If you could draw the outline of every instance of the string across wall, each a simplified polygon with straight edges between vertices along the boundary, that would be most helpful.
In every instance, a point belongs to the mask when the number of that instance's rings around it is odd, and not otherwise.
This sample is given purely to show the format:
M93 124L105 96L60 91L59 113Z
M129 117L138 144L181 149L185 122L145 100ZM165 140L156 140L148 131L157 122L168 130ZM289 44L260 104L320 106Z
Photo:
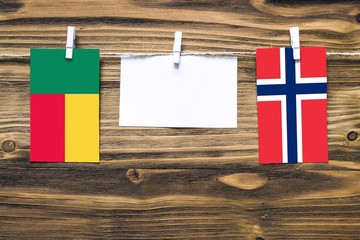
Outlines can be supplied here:
M185 51L181 53L181 55L186 56L186 55L201 56L233 56L250 55L254 55L257 53L254 51L247 51L217 52L192 52L188 51L188 52ZM173 55L173 53L171 52L147 52L142 53L122 52L101 52L99 57L110 57L133 56L160 56ZM329 56L360 56L360 52L334 52L328 51L326 55ZM0 57L7 58L23 58L30 57L30 54L0 54Z

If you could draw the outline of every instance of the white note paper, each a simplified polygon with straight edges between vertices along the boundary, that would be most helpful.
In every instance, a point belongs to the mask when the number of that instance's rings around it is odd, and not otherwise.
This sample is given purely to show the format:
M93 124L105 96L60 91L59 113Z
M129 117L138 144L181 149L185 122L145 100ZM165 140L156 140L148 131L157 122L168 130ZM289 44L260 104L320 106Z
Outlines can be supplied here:
M237 128L237 57L181 56L180 64L174 64L172 56L149 56L147 57L121 57L121 66L120 107L119 126L128 126L161 127L189 128Z

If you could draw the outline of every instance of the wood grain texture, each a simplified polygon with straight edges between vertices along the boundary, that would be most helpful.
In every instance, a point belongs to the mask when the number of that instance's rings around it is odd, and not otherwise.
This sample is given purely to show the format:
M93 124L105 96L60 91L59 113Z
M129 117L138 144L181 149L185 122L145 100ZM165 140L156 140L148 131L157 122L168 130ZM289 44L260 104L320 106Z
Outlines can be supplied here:
M258 239L360 239L360 137L347 139L350 132L360 133L360 105L359 56L328 56L328 96L329 164L257 165L257 132L255 70L255 56L238 56L238 129L210 129L130 128L118 127L118 118L120 59L116 57L106 57L101 60L100 154L101 164L29 164L29 58L0 58L0 218L0 239ZM105 1L77 0L48 1L42 0L0 0L0 54L28 54L31 47L59 48L65 46L67 25L77 25L77 48L99 48L103 52L172 52L173 31L183 31L183 50L201 52L224 51L254 51L259 47L281 47L290 45L288 27L299 26L301 30L301 44L305 46L323 45L331 52L360 52L359 1L344 1L216 0L212 1L198 0L109 0Z

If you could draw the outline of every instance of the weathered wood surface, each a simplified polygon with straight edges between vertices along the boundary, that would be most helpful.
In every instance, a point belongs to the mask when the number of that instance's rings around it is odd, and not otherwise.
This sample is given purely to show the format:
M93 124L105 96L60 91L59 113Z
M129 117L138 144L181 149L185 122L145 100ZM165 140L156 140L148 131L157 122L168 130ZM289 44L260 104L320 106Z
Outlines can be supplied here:
M357 134L360 130L360 103L359 56L328 56L328 118L330 163L268 166L257 165L257 132L255 82L255 56L239 56L238 73L238 129L168 129L118 128L118 115L120 60L116 57L101 58L101 164L28 164L29 150L29 59L20 57L0 57L0 63L0 218L0 239L92 239L246 239L360 239L360 142ZM66 25L77 25L77 48L100 48L102 52L172 52L173 31L183 31L183 50L200 52L219 51L254 51L259 47L277 47L289 45L288 27L300 26L302 45L325 45L329 52L360 52L360 1L314 1L217 0L213 1L195 0L132 0L85 1L8 0L0 2L0 54L28 54L30 47L64 48L66 38Z

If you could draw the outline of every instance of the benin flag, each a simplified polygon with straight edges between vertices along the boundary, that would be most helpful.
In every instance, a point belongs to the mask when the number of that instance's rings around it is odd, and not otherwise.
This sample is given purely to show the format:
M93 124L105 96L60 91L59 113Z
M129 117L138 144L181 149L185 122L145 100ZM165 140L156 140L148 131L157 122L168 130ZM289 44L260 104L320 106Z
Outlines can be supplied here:
M73 49L73 59L65 59L65 49L30 49L30 162L99 162L99 72L100 62L98 49Z

